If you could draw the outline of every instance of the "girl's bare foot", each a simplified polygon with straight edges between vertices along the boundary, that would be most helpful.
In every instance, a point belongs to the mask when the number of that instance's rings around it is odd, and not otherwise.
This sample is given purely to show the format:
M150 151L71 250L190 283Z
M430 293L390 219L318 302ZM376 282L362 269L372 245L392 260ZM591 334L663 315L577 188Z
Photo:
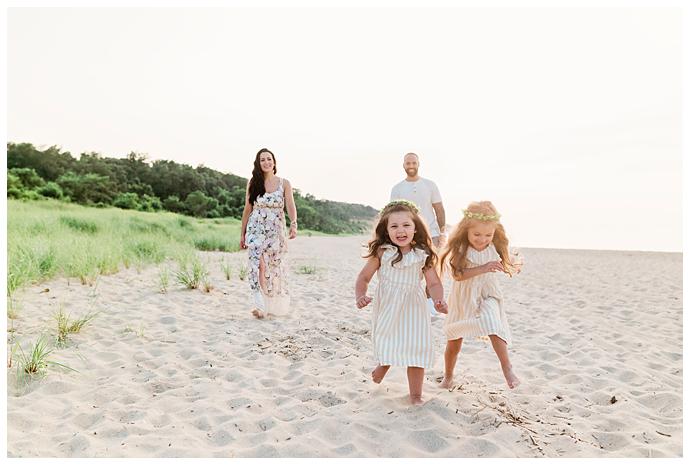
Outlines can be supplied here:
M254 317L258 319L263 319L265 315L264 314L261 310L257 309L255 309L251 312Z
M503 370L505 379L506 379L507 384L510 389L514 389L516 387L520 384L520 380L517 377L512 370L512 366L505 369Z
M385 366L379 365L372 371L371 375L372 377L372 381L377 384L380 384L390 367L391 366Z
M416 396L410 395L410 401L412 405L420 405L424 404L424 401L421 396Z
M444 378L440 385L441 388L446 389L450 389L453 385L453 377L448 377L444 376Z

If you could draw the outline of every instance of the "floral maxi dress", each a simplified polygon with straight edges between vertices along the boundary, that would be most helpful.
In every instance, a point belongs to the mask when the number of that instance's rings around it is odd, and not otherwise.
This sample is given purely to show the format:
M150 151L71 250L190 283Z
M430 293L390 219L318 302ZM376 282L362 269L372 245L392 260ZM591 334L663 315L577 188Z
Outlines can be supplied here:
M289 309L290 299L286 276L285 255L287 251L284 193L283 180L281 179L278 187L275 191L266 193L258 197L254 202L253 209L248 220L245 240L248 250L249 267L248 274L250 287L254 306L267 313L278 315L286 314ZM259 280L260 262L263 258L266 289L262 291Z

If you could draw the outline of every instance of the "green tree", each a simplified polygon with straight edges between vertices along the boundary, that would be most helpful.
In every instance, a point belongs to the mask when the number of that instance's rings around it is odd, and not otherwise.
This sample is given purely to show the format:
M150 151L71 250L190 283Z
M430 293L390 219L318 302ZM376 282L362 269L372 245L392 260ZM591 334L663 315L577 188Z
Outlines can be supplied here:
M57 199L61 199L65 196L60 186L56 183L51 181L52 182L47 182L43 187L38 188L37 192L41 195L45 197L53 198Z
M163 209L162 203L158 197L145 194L141 196L139 210L142 211L152 212L159 211Z
M37 173L33 168L13 168L9 170L9 174L19 178L23 188L27 190L34 190L39 187L43 186L45 182Z
M217 200L207 196L202 191L194 191L189 194L185 200L184 205L186 213L198 217L207 217L208 213L217 208L219 204Z
M75 202L85 204L96 204L98 203L111 204L114 196L113 187L108 177L92 173L81 175L72 172L68 172L58 178L57 182L66 194Z
M136 210L141 207L138 194L133 192L127 192L125 193L121 193L117 195L113 202L113 206L123 209L127 209Z
M180 201L179 197L175 195L168 196L163 202L163 208L169 211L179 213L183 212L185 207L183 202Z

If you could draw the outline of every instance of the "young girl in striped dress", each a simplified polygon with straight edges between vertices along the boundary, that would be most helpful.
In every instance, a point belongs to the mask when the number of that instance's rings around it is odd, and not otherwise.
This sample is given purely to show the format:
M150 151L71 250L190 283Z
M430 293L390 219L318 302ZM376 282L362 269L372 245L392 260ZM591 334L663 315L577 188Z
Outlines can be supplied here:
M372 380L377 384L381 382L391 365L406 366L408 381L410 402L415 405L422 404L422 388L425 368L432 368L433 354L430 319L426 305L425 280L437 312L447 313L447 305L443 298L443 288L435 268L436 259L428 229L418 213L418 209L412 202L398 199L389 203L381 212L373 239L368 244L369 252L364 258L368 259L356 282L356 306L361 309L372 302L372 298L366 294L369 282L377 270L379 283L373 300L372 333L374 352L378 365L372 372Z
M464 337L488 337L499 359L505 379L510 389L514 388L520 383L513 371L509 358L507 347L511 342L511 335L503 304L503 298L495 272L500 271L511 275L519 271L522 264L520 258L510 256L505 230L499 221L500 216L491 201L472 202L464 212L464 217L451 235L441 259L441 274L447 265L454 281L449 298L449 311L444 323L444 330L447 340L445 355L445 371L441 387L450 388L453 383L453 372Z

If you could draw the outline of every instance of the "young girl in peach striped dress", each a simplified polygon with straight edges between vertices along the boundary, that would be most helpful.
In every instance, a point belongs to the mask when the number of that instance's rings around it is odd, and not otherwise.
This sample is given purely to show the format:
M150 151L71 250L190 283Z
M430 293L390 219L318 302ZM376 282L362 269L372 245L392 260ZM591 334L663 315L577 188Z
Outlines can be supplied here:
M372 379L376 384L381 382L391 365L406 366L411 404L421 404L424 369L432 368L433 358L430 318L426 305L425 281L438 312L447 313L447 306L443 299L443 288L434 267L436 260L428 230L413 203L401 199L390 203L382 210L375 232L375 237L369 244L368 260L357 279L355 291L357 308L362 308L368 305L372 300L366 293L369 282L377 270L379 283L373 300L374 306L372 317L372 333L374 352L378 365L372 372Z
M507 238L503 227L499 221L500 216L491 202L472 202L464 212L464 216L449 239L447 247L441 258L441 270L447 265L454 280L449 299L449 311L444 323L444 330L447 340L444 379L441 386L447 388L452 386L454 369L463 339L467 337L488 337L499 359L506 382L511 389L518 385L519 381L512 369L507 348L511 341L511 335L503 304L503 296L495 272L500 271L511 275L519 271L522 264L520 257L510 257Z

